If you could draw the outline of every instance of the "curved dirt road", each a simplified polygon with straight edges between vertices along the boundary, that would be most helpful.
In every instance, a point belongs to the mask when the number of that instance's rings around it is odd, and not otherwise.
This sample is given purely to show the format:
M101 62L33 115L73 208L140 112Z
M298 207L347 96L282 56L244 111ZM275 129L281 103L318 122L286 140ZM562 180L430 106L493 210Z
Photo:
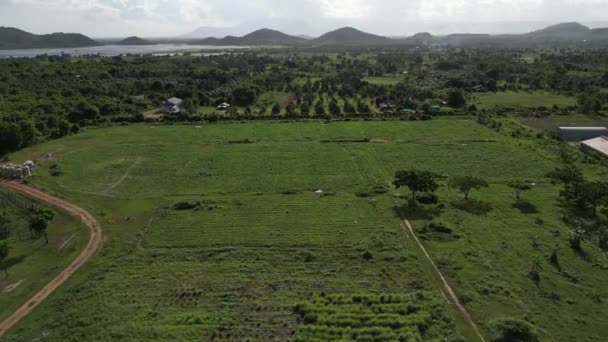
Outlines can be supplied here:
M65 201L49 195L41 191L14 181L0 180L0 186L10 188L30 198L40 201L64 211L71 215L79 218L89 227L91 232L87 246L69 266L59 274L42 289L25 303L10 316L0 323L0 338L12 327L36 307L90 259L94 256L101 247L103 241L102 232L99 224L93 216L85 210Z

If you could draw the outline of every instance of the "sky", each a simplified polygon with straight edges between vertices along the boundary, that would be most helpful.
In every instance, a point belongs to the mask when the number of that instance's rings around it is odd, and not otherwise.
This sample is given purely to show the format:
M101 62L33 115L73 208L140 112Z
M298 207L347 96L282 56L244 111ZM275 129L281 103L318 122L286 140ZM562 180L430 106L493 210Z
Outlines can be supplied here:
M197 30L200 35L222 36L226 34L239 35L263 27L281 30L290 34L318 35L343 26L352 26L369 32L390 36L403 36L421 32L429 32L436 34L475 32L496 33L521 33L559 22L577 21L595 27L608 25L608 0L0 0L0 26L16 27L36 34L56 32L78 32L94 37L122 37L134 35L145 37L167 37L180 36Z

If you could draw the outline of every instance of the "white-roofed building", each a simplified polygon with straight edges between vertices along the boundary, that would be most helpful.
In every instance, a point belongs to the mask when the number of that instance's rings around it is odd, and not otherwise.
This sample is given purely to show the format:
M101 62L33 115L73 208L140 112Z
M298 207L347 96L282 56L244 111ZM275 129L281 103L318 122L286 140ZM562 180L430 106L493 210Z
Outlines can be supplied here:
M559 134L562 140L567 141L582 141L595 138L602 136L608 136L608 128L604 127L559 127Z
M581 147L585 149L593 152L605 158L608 158L608 136L602 136L581 142Z

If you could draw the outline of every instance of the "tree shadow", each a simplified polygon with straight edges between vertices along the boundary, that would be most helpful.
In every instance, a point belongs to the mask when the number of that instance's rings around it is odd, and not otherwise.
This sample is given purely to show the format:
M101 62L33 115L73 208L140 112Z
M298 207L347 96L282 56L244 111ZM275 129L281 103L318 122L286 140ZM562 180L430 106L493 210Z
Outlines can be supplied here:
M491 203L473 199L466 200L462 199L458 200L452 202L451 205L457 209L467 212L474 215L483 215L488 213L492 211L493 207Z
M18 264L19 264L25 260L26 256L22 255L18 257L13 257L6 259L1 265L0 263L0 267L4 268L9 269L14 266Z
M535 214L539 213L539 211L537 207L533 204L527 201L523 200L518 200L518 201L512 204L512 208L519 210L522 214Z
M397 206L393 207L396 216L400 218L406 218L409 220L431 220L442 215L444 209L440 206L435 206L413 205L410 203L409 205Z

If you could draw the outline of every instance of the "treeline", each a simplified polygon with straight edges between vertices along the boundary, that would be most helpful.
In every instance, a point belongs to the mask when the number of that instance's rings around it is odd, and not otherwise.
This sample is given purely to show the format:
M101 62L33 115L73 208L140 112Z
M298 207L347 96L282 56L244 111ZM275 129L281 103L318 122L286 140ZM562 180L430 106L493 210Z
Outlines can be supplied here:
M311 53L294 50L278 50L217 55L208 57L180 56L176 57L130 56L108 58L92 56L74 58L69 55L0 59L0 128L2 132L0 154L34 144L41 139L61 137L91 125L144 121L144 113L159 106L162 101L171 97L183 98L187 115L171 119L200 120L198 113L200 107L210 108L224 102L234 104L230 112L209 114L210 119L272 117L405 117L415 119L437 114L437 105L472 111L476 109L468 103L474 94L498 91L530 91L541 90L578 97L578 108L567 108L572 111L603 113L608 105L608 76L604 50L554 49L550 50L464 49L404 49L388 48L366 49L354 48ZM265 103L268 93L287 94L284 98ZM374 82L371 78L388 76L397 82Z

